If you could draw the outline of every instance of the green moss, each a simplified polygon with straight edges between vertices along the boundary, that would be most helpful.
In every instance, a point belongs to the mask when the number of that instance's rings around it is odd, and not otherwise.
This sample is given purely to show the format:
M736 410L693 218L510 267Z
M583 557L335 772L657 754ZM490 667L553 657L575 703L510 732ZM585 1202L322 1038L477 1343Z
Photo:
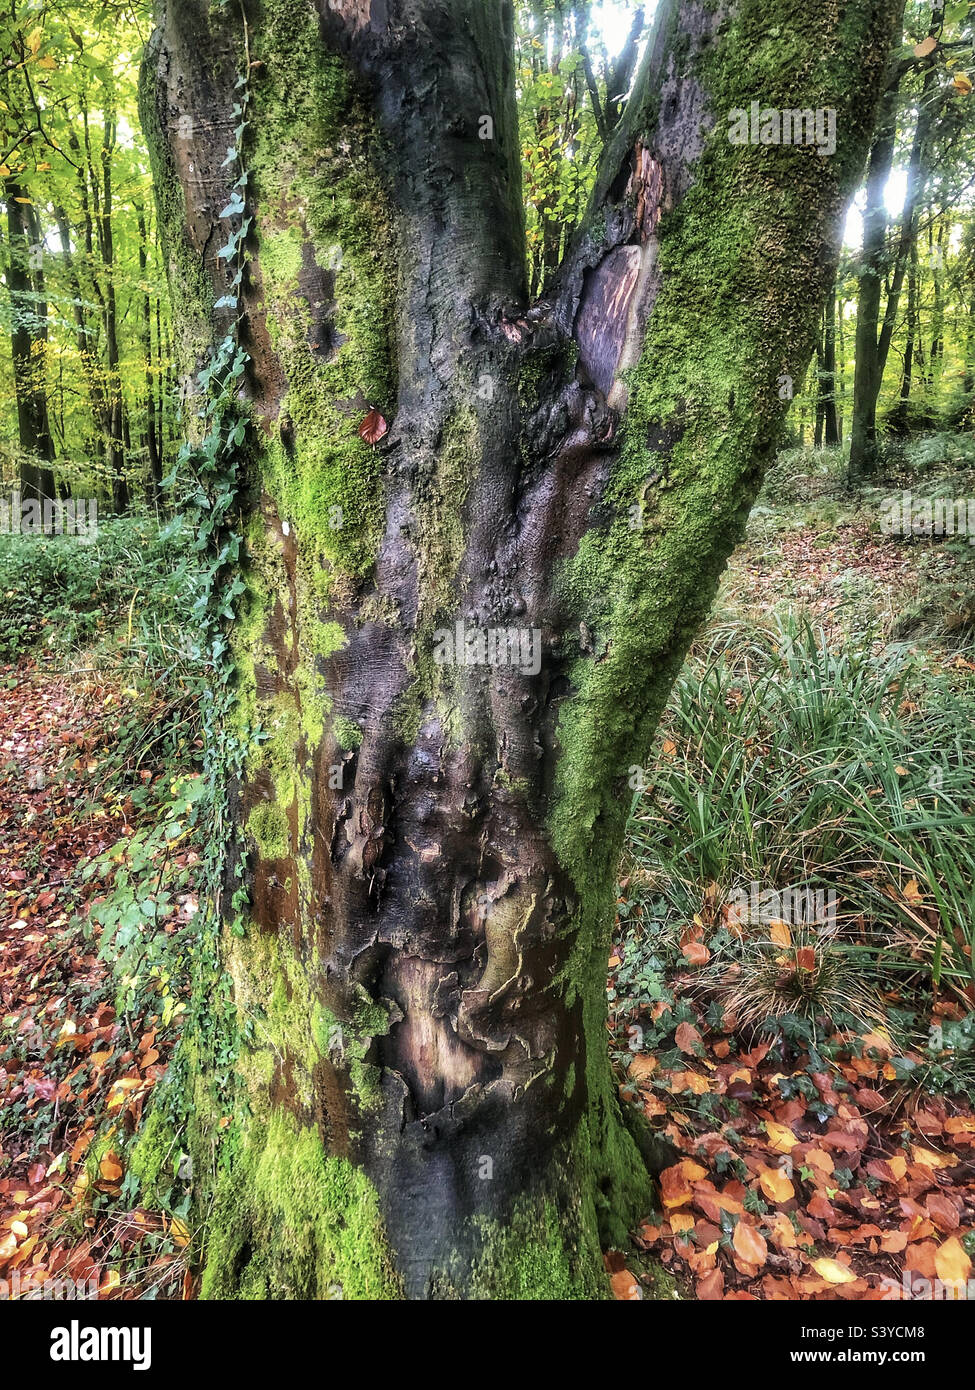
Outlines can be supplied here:
M285 933L252 932L241 938L225 936L224 949L234 979L234 999L241 1021L242 1045L236 1068L244 1091L232 1148L221 1168L206 1241L207 1258L202 1287L203 1298L369 1299L397 1297L400 1293L385 1240L376 1192L364 1174L349 1160L328 1155L320 1118L320 1080L323 1070L347 1071L350 1102L360 1113L373 1104L378 1090L377 1069L364 1061L374 1032L385 1032L389 1025L385 1012L370 1001L347 1023L326 1008L327 984L318 956L298 953Z
M456 590L457 576L465 550L464 510L471 479L479 475L482 446L482 423L472 406L457 407L444 426L430 486L420 488L417 499L421 604L413 646L413 680L393 710L393 725L407 744L416 739L426 702L435 701L446 738L456 741L464 735L459 723L458 681L463 678L463 667L435 663L433 633L456 610Z
M561 979L570 1003L581 995L587 1041L588 1128L593 1170L606 1174L598 1215L604 1242L622 1243L628 1219L649 1196L635 1173L637 1146L619 1123L605 1040L604 969L613 914L613 888L629 802L624 783L628 766L643 761L682 658L712 599L721 570L738 538L781 428L785 408L777 387L782 373L800 377L813 347L819 296L830 270L822 254L865 146L869 117L857 69L870 16L849 7L838 31L832 11L808 9L788 21L795 62L783 62L780 44L768 42L769 5L746 0L696 69L716 118L686 196L660 223L662 280L638 363L624 374L629 399L606 499L607 520L591 530L557 579L565 607L592 632L592 652L567 647L574 697L561 705L558 733L561 749L550 828L556 853L576 886L580 907L568 931L574 945ZM835 107L842 148L833 161L809 149L733 146L727 138L727 113L758 99L765 107ZM656 95L646 93L645 128L656 119ZM674 59L681 68L694 61L690 47Z
M348 750L357 749L361 744L363 736L363 730L353 721L341 716L333 721L333 732L339 747Z
M563 750L552 830L560 856L579 884L591 880L597 841L622 834L620 786L627 766L643 758L685 648L711 601L719 575L742 528L766 462L778 439L785 409L776 385L781 373L799 377L812 350L818 314L817 286L824 286L830 271L821 254L864 150L870 116L859 75L864 33L877 19L849 8L839 26L832 12L808 9L788 23L788 41L796 62L783 62L780 41L768 39L769 6L748 0L696 67L715 117L689 191L662 223L659 262L663 277L638 365L628 373L629 402L608 495L613 521L589 533L560 578L565 600L595 635L596 655L578 658L571 673L578 695L562 708L559 732ZM836 157L824 159L812 148L733 146L728 139L727 113L754 100L767 107L836 107L840 145Z
M288 818L284 810L275 803L263 803L254 808L247 820L247 829L254 837L263 858L270 860L287 858L291 854L290 831Z
M169 1117L161 1107L157 1106L150 1111L127 1155L127 1166L139 1180L141 1191L148 1194L157 1194L163 1186L170 1187L174 1179L181 1148L178 1137L174 1131Z
M366 1177L349 1160L326 1156L318 1129L298 1123L291 1113L275 1108L265 1123L248 1135L244 1155L237 1162L217 1207L208 1240L208 1255L200 1295L207 1299L389 1299L401 1296L384 1233L377 1195Z
M475 1270L468 1297L473 1299L542 1301L599 1300L609 1297L608 1283L602 1273L602 1262L594 1224L581 1213L568 1213L551 1201L540 1203L519 1202L508 1220L503 1223L479 1223L484 1237L485 1259Z
M279 231L268 233L261 241L261 265L265 283L284 288L290 286L296 290L299 272L302 264L302 237L298 227L286 227Z
M342 60L322 45L317 14L304 0L278 0L266 6L259 39L268 74L255 91L253 127L257 133L251 158L258 195L258 262L272 344L288 379L281 411L280 438L270 443L262 465L264 485L276 501L280 516L296 527L302 546L312 545L337 571L360 576L371 567L385 512L378 454L358 437L358 426L370 405L390 415L395 398L391 345L396 287L387 268L392 225L375 156L376 140L371 119Z

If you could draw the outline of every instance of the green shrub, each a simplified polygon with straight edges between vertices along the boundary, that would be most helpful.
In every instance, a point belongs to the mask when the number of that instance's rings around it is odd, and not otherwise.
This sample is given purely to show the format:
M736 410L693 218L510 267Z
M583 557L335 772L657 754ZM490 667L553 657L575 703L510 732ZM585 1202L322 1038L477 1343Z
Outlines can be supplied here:
M189 532L179 519L161 528L154 519L137 516L104 520L93 539L68 536L0 535L0 661L13 662L39 646L59 657L111 635L124 624L124 642L142 641L149 661L165 668L174 661L193 662L192 613L198 583Z

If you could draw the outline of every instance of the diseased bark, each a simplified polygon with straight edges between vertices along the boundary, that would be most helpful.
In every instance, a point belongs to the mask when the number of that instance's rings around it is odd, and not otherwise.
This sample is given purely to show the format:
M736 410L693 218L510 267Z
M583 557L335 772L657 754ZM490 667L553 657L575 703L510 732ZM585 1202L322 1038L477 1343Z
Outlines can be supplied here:
M203 1292L212 1297L597 1297L605 1292L599 1241L619 1243L652 1200L647 1168L662 1158L638 1123L624 1124L606 1050L605 973L629 765L645 757L668 690L742 526L781 428L780 374L803 375L835 264L840 217L864 158L897 4L870 0L839 20L827 0L782 13L807 61L799 94L765 42L769 4L746 0L736 11L665 2L635 89L610 142L589 212L548 302L527 304L509 7L502 0L268 1L248 14L253 100L248 189L256 226L244 321L255 444L247 463L245 598L235 637L241 726L266 730L235 796L237 829L223 901L243 884L250 902L241 936L227 928L223 946L241 1026L239 1120L230 1137L196 1096L196 1148L202 1155L223 1135ZM208 345L227 331L218 219L236 172L223 168L242 44L238 24L196 0L169 0L142 91L174 294L186 396ZM724 137L729 108L764 102L838 109L839 153L733 147ZM511 633L516 660L488 665L477 634ZM391 423L375 449L355 433L370 406Z

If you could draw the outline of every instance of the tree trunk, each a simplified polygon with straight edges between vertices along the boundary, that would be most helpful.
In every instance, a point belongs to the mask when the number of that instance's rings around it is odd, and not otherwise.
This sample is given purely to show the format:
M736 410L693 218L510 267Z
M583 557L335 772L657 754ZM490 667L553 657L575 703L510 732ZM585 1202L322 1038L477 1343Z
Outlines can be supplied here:
M892 433L901 437L907 437L910 432L910 401L913 379L915 351L919 336L919 272L916 242L913 242L910 251L910 261L907 275L908 287L906 322L906 333L899 395L897 404L889 418L889 427Z
M32 257L41 254L41 233L26 187L9 176L4 180L3 193L7 211L8 261L5 277L11 306L11 343L13 375L16 392L20 454L19 485L24 499L54 499L54 444L49 421L46 377L47 313L42 270L32 268Z
M840 299L837 307L836 324L836 343L838 352L837 375L837 443L842 445L846 399L846 345L844 329L846 300Z
M117 298L115 284L115 265L113 215L112 159L115 147L116 119L114 110L104 112L104 132L101 150L102 184L98 226L98 237L102 264L105 271L104 314L106 353L106 393L108 448L108 463L111 480L113 509L116 514L127 512L129 504L129 490L125 472L126 452L124 406L120 366Z
M841 441L837 405L836 354L836 294L834 285L830 289L827 299L823 339L823 367L821 381L824 410L824 442L827 447L839 445Z
M860 261L854 353L854 380L848 473L852 485L861 482L876 470L878 459L876 412L883 375L879 349L883 273L885 264L888 219L885 200L886 187L892 170L896 132L897 87L893 84L885 91L876 136L870 152L866 182L866 198L863 219L863 240Z
M896 82L891 83L885 95L877 139L870 155L864 223L863 270L860 278L856 336L853 415L849 475L852 484L875 472L879 459L876 415L887 359L896 324L900 296L917 230L917 212L927 179L925 158L945 93L937 97L941 73L935 62L929 62L922 82L915 129L907 171L905 195L882 321L880 313L882 280L888 261L886 187L892 167L896 130ZM943 19L943 6L933 5L930 35L938 37Z
M825 366L825 347L824 343L825 325L824 321L815 349L816 361L816 388L815 405L814 448L822 448L825 419L825 388L824 384Z
M252 91L247 187L254 228L240 334L250 356L244 597L235 633L240 728L264 727L235 798L237 833L222 900L249 904L221 938L240 1024L238 1121L222 1130L201 1086L193 1107L198 1154L222 1141L202 1292L209 1297L599 1297L606 1291L599 1241L618 1244L651 1203L648 1136L623 1122L607 1051L605 981L629 767L645 756L668 691L746 517L783 423L782 375L802 379L834 269L841 216L864 159L898 4L866 0L838 19L834 5L745 0L734 9L664 2L631 100L610 143L586 220L547 304L527 305L510 6L500 0L330 0L266 0L246 32ZM240 15L197 0L168 0L142 86L175 308L183 390L229 323L219 213L231 201L235 79L244 59ZM729 109L762 103L837 108L838 154L735 146L726 138ZM791 31L793 60L783 65L765 35L778 10ZM372 407L390 423L373 447L356 430Z
M933 304L931 326L931 343L928 361L928 383L931 389L930 400L934 402L942 368L944 352L945 290L945 274L944 261L946 245L946 225L943 219L938 225L937 238L931 249L933 265Z
M138 204L136 208L139 237L139 269L143 283L141 339L144 363L145 396L144 400L145 424L143 439L149 466L149 498L158 507L162 500L162 462L158 439L156 416L156 394L153 365L152 322L152 307L150 291L147 279L149 256L148 236L144 208Z

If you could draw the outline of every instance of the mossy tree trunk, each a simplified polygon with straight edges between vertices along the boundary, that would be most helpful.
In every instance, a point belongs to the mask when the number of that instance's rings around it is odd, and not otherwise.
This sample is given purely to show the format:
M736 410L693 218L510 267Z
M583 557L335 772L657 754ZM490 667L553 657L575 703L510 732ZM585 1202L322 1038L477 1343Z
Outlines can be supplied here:
M607 1053L605 973L630 766L644 759L669 688L750 508L783 418L782 376L802 378L831 281L843 208L862 166L897 9L896 0L664 4L629 105L611 140L586 222L548 303L527 304L510 5L503 0L270 0L246 13L251 86L247 197L254 220L243 327L255 445L247 461L245 596L235 633L240 727L264 729L239 789L230 888L242 879L250 903L242 936L227 928L222 943L241 1031L238 1122L222 1131L201 1105L195 1123L208 1143L223 1135L202 1292L213 1297L593 1297L605 1292L599 1241L619 1242L651 1202L647 1147L622 1121ZM144 87L186 382L226 325L217 223L237 170L224 168L243 44L240 14L195 0L166 0ZM761 105L837 109L838 151L730 144L728 111ZM371 408L390 425L373 447L356 430Z

